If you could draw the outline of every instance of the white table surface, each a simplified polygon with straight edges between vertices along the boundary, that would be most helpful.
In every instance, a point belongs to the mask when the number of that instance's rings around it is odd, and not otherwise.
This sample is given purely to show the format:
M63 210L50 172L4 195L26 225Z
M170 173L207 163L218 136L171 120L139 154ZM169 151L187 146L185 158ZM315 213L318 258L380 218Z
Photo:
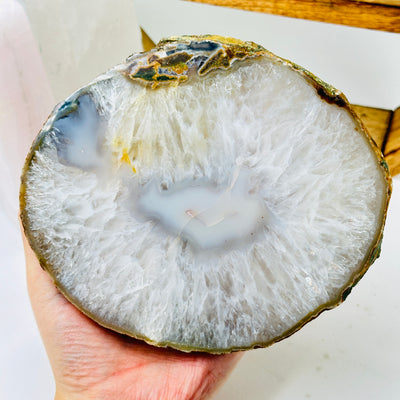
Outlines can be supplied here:
M386 227L381 256L356 287L343 305L334 310L324 313L293 336L271 347L248 352L215 398L219 400L265 399L278 400L308 399L341 400L373 399L394 400L400 399L400 314L399 310L400 252L400 179L396 177ZM339 88L355 103L392 108L400 104L400 35L356 29L224 9L172 0L136 0L136 11L139 22L155 40L171 34L192 33L211 33L224 34L258 42L278 54L300 63ZM51 399L54 393L54 385L50 368L31 311L26 289L22 248L16 219L18 178L18 171L26 144L10 153L5 145L5 126L10 127L10 117L6 112L10 106L9 93L0 90L0 312L1 319L0 340L0 400ZM53 39L43 31L39 35L44 67L34 49L31 60L36 76L43 80L42 102L31 113L30 125L18 125L24 129L30 126L34 134L50 110L60 88L49 85L56 73L48 68L53 56L49 44ZM23 37L26 46L33 45L33 37L23 16L23 9L13 0L0 0L0 34L5 25L1 16L11 7L25 27L18 40L6 42L16 56ZM30 92L25 90L31 77L14 70L14 78L20 80L21 95L31 96ZM7 63L0 59L0 74L6 69ZM32 13L32 23L36 23L39 14ZM5 43L4 35L0 35L0 45ZM3 79L0 86L10 83Z

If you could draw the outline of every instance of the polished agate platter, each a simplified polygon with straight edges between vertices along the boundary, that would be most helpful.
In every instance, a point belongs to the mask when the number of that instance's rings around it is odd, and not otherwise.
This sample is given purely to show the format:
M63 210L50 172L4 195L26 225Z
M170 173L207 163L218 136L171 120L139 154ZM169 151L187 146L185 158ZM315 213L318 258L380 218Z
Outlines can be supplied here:
M185 36L166 39L149 52L136 54L77 91L55 108L33 144L23 171L20 199L22 221L26 235L42 266L51 276L59 290L80 310L103 326L159 346L167 346L182 350L221 353L269 345L290 335L323 311L341 303L379 254L383 228L391 187L386 163L342 93L297 65L276 56L254 43L216 36Z

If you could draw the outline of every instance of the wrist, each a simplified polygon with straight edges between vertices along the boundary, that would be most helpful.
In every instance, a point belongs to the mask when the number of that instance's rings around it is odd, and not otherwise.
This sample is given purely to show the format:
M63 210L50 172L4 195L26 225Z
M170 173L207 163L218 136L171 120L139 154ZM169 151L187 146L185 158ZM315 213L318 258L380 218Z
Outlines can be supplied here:
M54 400L91 400L92 398L91 396L84 393L70 393L62 390L56 389L56 394L55 392Z

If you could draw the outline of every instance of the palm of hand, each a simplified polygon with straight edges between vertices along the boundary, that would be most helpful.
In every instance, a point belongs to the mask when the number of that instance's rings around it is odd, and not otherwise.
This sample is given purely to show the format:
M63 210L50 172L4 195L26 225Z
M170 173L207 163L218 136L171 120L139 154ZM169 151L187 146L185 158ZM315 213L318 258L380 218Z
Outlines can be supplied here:
M52 366L57 388L56 399L106 399L131 400L147 399L205 399L216 389L241 356L237 353L219 356L198 353L187 354L172 350L156 348L134 339L110 331L99 326L80 312L58 292L47 273L42 270L32 250L24 239L27 267L27 275L28 287L33 309Z

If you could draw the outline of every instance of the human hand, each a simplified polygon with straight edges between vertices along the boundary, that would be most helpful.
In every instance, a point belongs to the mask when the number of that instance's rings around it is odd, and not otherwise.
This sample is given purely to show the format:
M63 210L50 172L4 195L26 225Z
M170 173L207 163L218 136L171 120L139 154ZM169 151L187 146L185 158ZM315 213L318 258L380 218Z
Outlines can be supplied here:
M220 385L239 359L241 354L213 355L201 353L192 353L188 354L169 349L158 348L101 327L83 314L64 298L54 285L50 277L41 267L34 253L23 234L27 271L27 283L32 306L52 368L56 384L55 400L89 400L94 399L115 400L164 400L207 399Z

